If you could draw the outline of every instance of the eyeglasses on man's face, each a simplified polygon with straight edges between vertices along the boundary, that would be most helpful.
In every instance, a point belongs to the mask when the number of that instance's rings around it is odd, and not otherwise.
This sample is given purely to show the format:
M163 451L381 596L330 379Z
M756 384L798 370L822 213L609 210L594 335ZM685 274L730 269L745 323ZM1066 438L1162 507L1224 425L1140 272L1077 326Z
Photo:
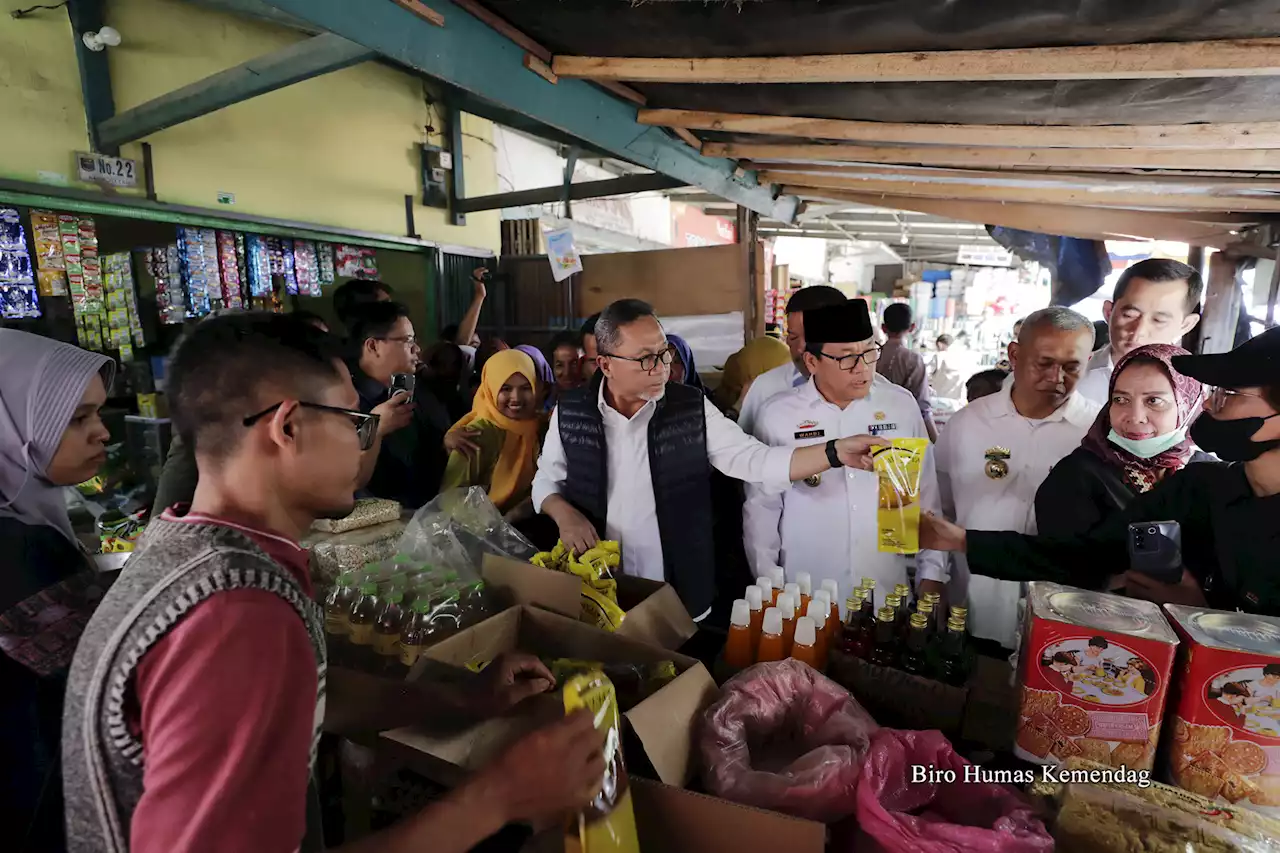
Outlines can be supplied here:
M299 407L327 413L341 415L349 418L357 433L362 451L369 450L372 446L377 433L379 416L337 407L300 401ZM245 427L250 427L277 410L284 402L284 400L242 420Z
M378 338L378 340L402 343L409 347L417 346L417 340L416 335L407 335L405 336L393 336Z
M1211 389L1208 399L1209 411L1216 414L1223 410L1231 398L1262 398L1261 394L1253 392L1248 392L1220 387Z
M881 353L881 346L874 346L865 352L836 356L820 351L816 353L819 357L835 361L839 368L847 372L851 372L856 369L859 363L864 363L871 365L877 362Z
M668 347L660 352L648 354L638 357L632 357L611 353L600 353L601 356L619 359L638 364L641 370L650 373L657 369L659 364L667 366L671 365L674 359L675 353L674 347Z

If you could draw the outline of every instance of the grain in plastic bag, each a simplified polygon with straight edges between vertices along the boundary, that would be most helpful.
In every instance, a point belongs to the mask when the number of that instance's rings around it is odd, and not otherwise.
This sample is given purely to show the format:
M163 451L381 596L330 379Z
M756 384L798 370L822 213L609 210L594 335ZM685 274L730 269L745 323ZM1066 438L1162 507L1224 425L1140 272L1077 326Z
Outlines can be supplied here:
M802 662L791 660L753 665L725 683L719 699L705 711L698 738L704 785L711 794L728 800L822 822L835 822L853 813L859 773L877 724L848 691Z
M1026 797L1010 786L978 781L965 782L965 769L969 764L940 732L879 729L874 735L858 783L856 802L857 842L848 852L855 853L1052 853L1055 843ZM915 766L955 772L956 782L914 782L912 776Z

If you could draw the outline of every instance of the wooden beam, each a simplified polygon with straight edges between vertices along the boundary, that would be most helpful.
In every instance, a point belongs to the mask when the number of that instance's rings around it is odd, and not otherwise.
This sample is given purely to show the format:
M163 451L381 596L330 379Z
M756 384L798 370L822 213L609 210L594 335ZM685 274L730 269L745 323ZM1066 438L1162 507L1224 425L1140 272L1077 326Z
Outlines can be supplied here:
M702 141L691 132L683 128L669 128L677 137L690 146L696 151L701 152L703 145Z
M1063 205L1010 203L947 199L931 199L885 195L879 196L823 189L813 197L826 200L924 213L959 220L1022 229L1041 233L1092 239L1164 239L1217 248L1221 248L1235 240L1229 229L1188 220L1177 216L1133 210L1076 207Z
M641 107L647 106L647 100L645 96L633 88L624 84L612 81L593 81L601 88L612 93Z
M749 161L748 167L756 171L783 172L792 174L841 176L859 179L873 179L946 184L979 182L1010 186L1090 187L1101 186L1135 189L1141 191L1157 191L1161 188L1198 188L1205 193L1249 193L1280 192L1280 175L1268 174L1256 177L1196 176L1175 173L1143 174L1056 171L948 169L898 165L834 164L815 164ZM785 182L797 183L799 179L789 179Z
M524 67L553 85L558 83L558 77L547 64L534 55L526 52L523 58L523 63Z
M1280 75L1280 39L1265 38L1243 40L1008 49L912 52L840 55L710 58L629 58L574 56L555 56L555 73L566 77L675 83L832 83L1055 80L1095 80L1262 76Z
M1242 150L1164 151L1133 149L1076 149L951 146L891 146L730 143L707 142L703 149L707 155L735 159L774 159L834 162L887 163L970 168L1097 169L1202 169L1251 172L1280 171L1280 150Z
M419 0L393 0L396 4L418 16L420 18L438 27L445 27L445 20L443 15L427 6Z
M639 112L639 123L704 130L837 140L899 144L936 144L944 140L951 145L1062 148L1179 148L1205 150L1224 149L1280 149L1280 122L1166 125L1128 125L1086 126L915 124L713 112L671 109L646 109Z
M549 65L553 60L552 52L516 28L504 19L475 0L453 0L454 4L481 21L525 50Z
M812 190L835 189L867 194L886 194L939 199L965 199L1107 207L1280 213L1280 197L1221 196L1181 192L1138 192L1101 186L1090 189L992 186L984 184L933 184L911 181L893 181L792 173L764 172L759 175L760 182L784 185L784 193L811 194Z

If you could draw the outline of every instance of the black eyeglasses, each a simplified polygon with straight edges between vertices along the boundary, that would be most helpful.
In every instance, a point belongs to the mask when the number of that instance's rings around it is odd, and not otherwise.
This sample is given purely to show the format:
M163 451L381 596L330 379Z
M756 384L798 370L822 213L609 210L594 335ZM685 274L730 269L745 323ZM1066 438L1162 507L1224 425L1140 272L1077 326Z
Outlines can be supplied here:
M638 357L631 357L610 353L600 353L602 356L624 360L638 364L643 371L652 373L660 364L668 366L672 364L676 352L672 346L658 353L648 354Z
M377 433L377 428L379 421L379 416L332 406L299 401L298 405L303 408L343 415L349 418L355 428L360 441L360 447L362 451L369 450L372 446ZM245 418L242 423L246 427L251 427L265 417L277 410L285 401L281 401L258 413Z
M409 335L407 336L398 336L377 338L378 340L396 342L402 343L411 347L417 343L416 335Z
M881 347L876 346L862 353L839 356L830 355L821 351L815 353L820 357L835 361L841 370L850 372L856 369L860 361L870 365L876 363L880 357Z

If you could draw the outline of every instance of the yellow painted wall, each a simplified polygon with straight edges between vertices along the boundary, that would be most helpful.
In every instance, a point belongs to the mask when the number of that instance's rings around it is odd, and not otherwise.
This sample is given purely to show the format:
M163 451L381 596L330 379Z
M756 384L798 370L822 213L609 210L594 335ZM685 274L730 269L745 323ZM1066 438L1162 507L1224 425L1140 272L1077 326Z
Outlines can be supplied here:
M366 63L249 100L151 136L158 198L166 202L216 209L218 192L235 193L234 212L396 235L405 234L404 194L421 195L417 142L440 144L441 112L423 81L375 63ZM74 178L72 152L88 148L72 35L65 11L41 11L20 20L0 15L0 176L27 181L41 180L41 171ZM304 38L300 33L173 0L110 0L106 20L122 33L122 45L108 50L116 109L123 111L172 90ZM427 240L499 250L498 211L468 215L465 228L448 225L444 211L418 206L415 211L416 231ZM464 115L464 163L468 195L498 192L490 122ZM139 145L125 145L121 156L141 158ZM428 124L437 130L429 139L423 135Z

